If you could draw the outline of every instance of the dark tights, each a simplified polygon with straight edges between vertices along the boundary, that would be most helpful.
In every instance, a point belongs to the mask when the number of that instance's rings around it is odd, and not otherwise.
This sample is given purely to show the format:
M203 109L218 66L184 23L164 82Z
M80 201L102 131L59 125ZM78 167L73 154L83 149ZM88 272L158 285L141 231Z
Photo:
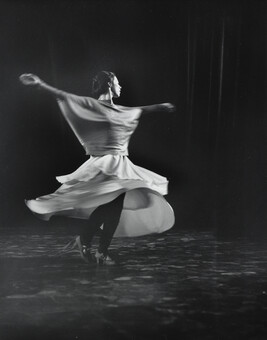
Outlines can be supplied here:
M125 192L112 201L106 204L99 206L91 215L89 219L89 227L86 227L81 235L81 243L89 247L90 247L93 238L96 233L103 223L103 230L100 237L99 245L98 249L100 253L104 253L106 255L113 236L115 232L118 225L123 207L123 203L125 195Z

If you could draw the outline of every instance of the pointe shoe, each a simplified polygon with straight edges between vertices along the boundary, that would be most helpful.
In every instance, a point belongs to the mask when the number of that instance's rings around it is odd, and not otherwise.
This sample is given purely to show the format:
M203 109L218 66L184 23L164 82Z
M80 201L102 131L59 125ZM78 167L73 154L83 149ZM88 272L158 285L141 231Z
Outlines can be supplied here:
M92 258L91 257L91 248L87 246L82 244L81 241L80 236L78 236L77 238L76 236L75 242L79 250L81 258L85 261L83 262L89 263Z
M101 253L97 250L96 249L95 256L94 254L96 261L97 265L114 265L117 263L113 260L107 255L106 256L102 253Z

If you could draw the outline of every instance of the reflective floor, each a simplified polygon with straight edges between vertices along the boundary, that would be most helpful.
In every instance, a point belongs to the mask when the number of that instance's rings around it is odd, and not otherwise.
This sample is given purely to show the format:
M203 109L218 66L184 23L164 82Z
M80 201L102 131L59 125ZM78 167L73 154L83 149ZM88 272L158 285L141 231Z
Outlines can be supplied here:
M240 239L229 241L218 241L212 232L189 232L183 231L139 238L115 239L112 244L111 252L118 262L117 266L99 267L82 263L78 252L69 252L59 256L58 251L75 236L62 228L38 231L30 228L15 230L0 229L0 340L63 339L93 339L97 340L122 339L136 340L159 339L267 339L267 240L255 241Z

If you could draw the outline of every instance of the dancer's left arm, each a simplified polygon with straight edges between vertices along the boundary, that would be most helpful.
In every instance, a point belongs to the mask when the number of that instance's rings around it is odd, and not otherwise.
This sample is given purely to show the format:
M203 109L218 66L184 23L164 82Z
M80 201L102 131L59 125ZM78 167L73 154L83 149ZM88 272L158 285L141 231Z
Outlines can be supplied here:
M174 112L176 109L174 105L170 103L160 103L162 104L157 104L145 106L140 107L140 108L142 111L142 113L161 112L159 111L168 112Z
M39 78L37 75L28 73L30 74L22 74L19 78L22 84L29 86L30 86L43 90L43 91L51 94L57 98L58 99L63 99L66 92L49 85Z

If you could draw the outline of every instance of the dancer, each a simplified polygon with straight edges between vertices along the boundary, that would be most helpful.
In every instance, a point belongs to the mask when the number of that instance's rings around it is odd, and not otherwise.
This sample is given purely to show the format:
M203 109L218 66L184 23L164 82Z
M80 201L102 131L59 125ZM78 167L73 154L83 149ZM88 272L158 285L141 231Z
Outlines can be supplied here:
M61 112L84 148L89 159L71 174L56 177L61 186L54 193L31 200L26 201L28 208L44 220L49 220L51 216L58 215L84 219L88 219L88 226L81 235L76 238L75 243L79 249L82 259L86 262L90 262L93 258L97 263L108 264L115 264L108 254L108 249L113 237L128 236L139 236L151 233L160 233L171 228L174 223L174 212L163 196L167 194L168 182L166 178L133 164L128 157L128 146L130 138L138 124L141 114L157 111L173 112L175 108L172 104L167 103L138 107L127 107L113 104L113 99L120 96L121 88L117 77L113 72L101 71L93 78L92 87L92 97L77 96L55 88L47 84L34 74L24 74L20 76L20 81L25 85L33 86L51 94L57 99ZM91 245L94 236L100 228L102 229L98 248L93 255Z

